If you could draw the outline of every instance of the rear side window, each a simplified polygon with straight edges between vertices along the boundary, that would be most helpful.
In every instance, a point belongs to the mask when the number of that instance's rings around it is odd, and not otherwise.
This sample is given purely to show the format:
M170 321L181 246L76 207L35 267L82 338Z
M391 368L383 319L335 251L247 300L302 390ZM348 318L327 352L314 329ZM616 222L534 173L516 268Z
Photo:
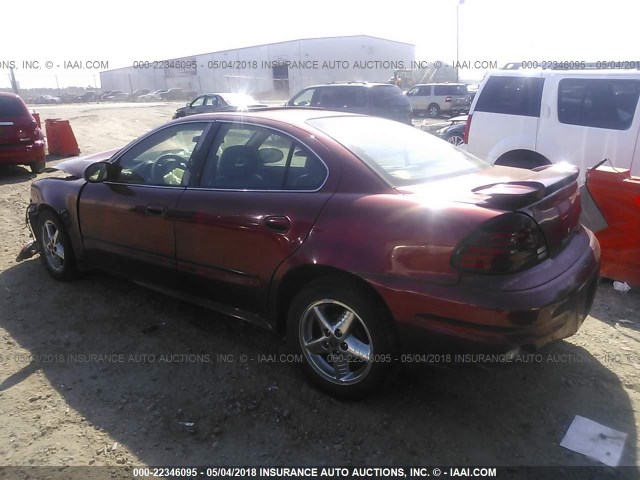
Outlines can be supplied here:
M539 117L544 78L523 77L492 76L484 86L481 92L474 111L536 117Z
M468 95L468 93L466 85L435 85L434 88L434 95L443 96L447 95L451 96L460 95Z
M371 88L372 99L374 107L390 107L408 104L409 102L400 88L392 85L387 86L377 86Z
M329 109L339 109L359 107L365 107L367 103L367 99L365 87L355 86L340 86L338 87L325 87L319 89L317 97L314 96L314 102L313 106Z
M28 112L24 104L20 99L13 97L8 97L0 96L0 117L20 117L26 115Z
M640 91L640 82L633 80L605 79L575 79L564 79L559 82L558 107L558 119L561 123L575 125L618 130L626 130L630 127L634 117Z

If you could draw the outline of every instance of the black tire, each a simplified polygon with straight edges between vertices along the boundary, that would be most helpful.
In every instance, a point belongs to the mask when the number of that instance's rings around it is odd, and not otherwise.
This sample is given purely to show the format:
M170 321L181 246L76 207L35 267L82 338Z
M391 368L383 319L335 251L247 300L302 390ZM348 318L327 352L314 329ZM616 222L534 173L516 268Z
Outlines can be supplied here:
M363 286L354 281L337 276L327 276L310 283L295 298L290 307L287 320L287 338L293 351L302 355L302 368L307 377L322 390L337 397L354 399L361 397L382 386L394 364L398 341L395 328L385 306ZM340 324L348 330L342 333L339 328ZM321 328L323 324L331 328ZM343 320L351 318L348 323Z
M454 133L445 137L445 140L450 143L456 146L462 145L464 143L463 138L463 136L458 133Z
M49 210L45 210L39 216L38 225L36 233L39 245L40 253L40 258L48 272L54 279L66 281L76 278L77 272L75 258L71 243L65 228L58 216Z
M497 165L510 166L512 167L526 169L533 169L544 165L548 165L550 163L545 158L537 154L525 152L516 152L505 154L494 163Z
M37 174L41 173L44 169L46 164L44 160L43 161L34 163L30 165L30 170L31 168L32 173Z
M427 115L432 118L435 118L440 116L441 112L440 107L435 103L431 103L427 108Z

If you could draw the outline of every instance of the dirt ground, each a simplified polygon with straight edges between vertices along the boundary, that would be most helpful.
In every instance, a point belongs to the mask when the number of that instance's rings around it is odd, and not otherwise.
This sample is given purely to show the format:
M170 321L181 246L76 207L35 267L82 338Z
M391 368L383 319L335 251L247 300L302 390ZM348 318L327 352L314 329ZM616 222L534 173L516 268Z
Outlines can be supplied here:
M318 392L307 383L297 367L279 356L286 351L281 337L258 328L175 300L98 272L68 284L52 280L37 258L17 264L14 257L29 237L24 221L30 183L35 177L24 167L1 167L0 172L0 209L3 244L0 256L0 466L173 465L382 465L596 466L600 463L561 447L560 442L576 414L628 434L621 464L638 466L638 417L640 408L640 287L625 294L614 290L610 281L601 281L592 312L577 335L542 349L543 359L515 364L470 363L461 365L407 366L389 388L360 402L342 402ZM120 146L169 119L177 104L40 106L41 118L69 118L84 155ZM637 470L603 468L594 478L638 478ZM587 478L583 470L567 468L560 478Z

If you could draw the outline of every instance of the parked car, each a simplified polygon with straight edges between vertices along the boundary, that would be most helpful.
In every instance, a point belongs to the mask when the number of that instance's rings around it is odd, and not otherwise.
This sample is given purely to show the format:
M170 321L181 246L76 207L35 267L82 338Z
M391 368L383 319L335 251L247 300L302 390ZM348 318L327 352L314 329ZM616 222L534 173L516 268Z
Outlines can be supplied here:
M218 111L234 111L245 110L251 107L266 107L266 105L260 103L252 97L248 95L235 93L209 93L198 97L184 107L178 108L172 119L179 118L190 115L202 113L208 113Z
M468 151L491 163L527 168L533 168L554 162L565 162L578 166L581 170L580 181L584 180L584 171L606 157L617 167L629 168L633 161L632 175L640 175L640 149L638 145L640 126L638 99L640 92L640 71L581 70L577 71L545 70L503 70L491 72L482 83L471 108L468 120L466 140Z
M146 101L144 102L153 101L161 101L162 99L162 94L166 93L168 91L166 90L157 90L157 91L142 95L138 97L139 101Z
M130 94L123 92L122 92L110 95L105 99L108 101L113 101L120 102L129 101L131 98Z
M435 83L433 84L420 84L416 85L407 91L406 95L410 102L414 113L425 113L430 117L437 117L443 114L447 114L455 116L464 113L468 113L471 102L471 97L465 84L441 84Z
M111 91L107 91L102 93L100 97L101 102L102 101L110 101L110 97L111 98L117 95L124 93L122 90L113 90Z
M412 115L410 103L397 86L383 83L347 82L318 85L305 88L290 99L286 104L287 106L306 107L315 107L325 109L378 116L411 124Z
M595 236L581 225L576 169L551 166L540 171L493 167L442 140L401 123L375 117L309 109L280 109L217 113L177 119L137 139L124 148L56 164L68 177L43 179L32 184L28 217L38 242L25 247L19 259L39 252L48 273L64 281L91 267L106 269L178 296L276 330L285 330L292 348L301 355L303 370L316 385L337 396L359 396L379 386L399 352L414 351L448 337L506 349L540 345L575 334L589 311L598 282L599 250Z
M451 118L447 124L443 126L439 126L434 132L435 135L452 144L458 146L462 145L464 142L463 140L465 125L466 127L467 115Z
M133 101L138 101L141 96L146 95L150 93L150 89L138 89L133 92L130 96L130 100Z
M162 100L179 100L187 98L183 89L181 88L173 88L169 89L164 92L160 93L160 96Z
M99 94L93 91L89 91L84 93L81 96L77 97L77 101L82 102L94 102L99 100Z
M50 95L41 95L36 98L34 103L39 104L59 104L61 103L61 99L59 97L55 97Z
M12 93L0 92L0 165L15 165L19 164L28 165L33 173L39 173L45 166L45 145L44 134L37 124L35 119L28 109L24 102L19 96Z

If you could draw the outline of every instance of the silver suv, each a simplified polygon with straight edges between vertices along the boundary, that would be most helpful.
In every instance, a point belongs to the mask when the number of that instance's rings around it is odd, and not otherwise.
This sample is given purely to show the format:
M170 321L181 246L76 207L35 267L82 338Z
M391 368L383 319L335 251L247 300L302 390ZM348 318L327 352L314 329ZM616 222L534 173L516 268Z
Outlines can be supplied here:
M468 113L471 103L471 97L465 84L451 83L441 84L435 83L433 84L420 84L416 85L407 91L406 95L410 102L414 112L424 112L430 117L437 117L444 113L456 116L464 113Z

